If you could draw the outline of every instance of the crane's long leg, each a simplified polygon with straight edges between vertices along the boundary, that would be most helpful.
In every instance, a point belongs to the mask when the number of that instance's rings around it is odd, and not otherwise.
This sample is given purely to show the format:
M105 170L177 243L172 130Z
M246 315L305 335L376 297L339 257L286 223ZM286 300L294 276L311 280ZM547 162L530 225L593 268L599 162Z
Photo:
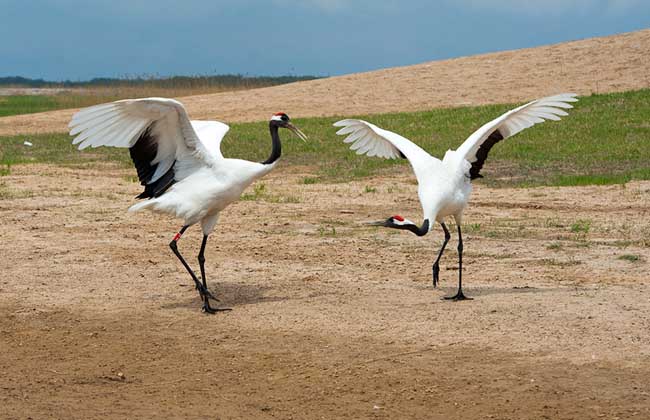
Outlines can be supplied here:
M177 243L178 241L189 226L185 224L181 229L173 238L169 245L173 252L181 262L188 272L192 278L195 283L195 285L198 290L201 297L204 302L203 310L208 313L215 313L208 303L207 308L205 303L209 298L213 298L209 291L201 283L198 279L193 271L178 250Z
M432 267L433 279L433 287L436 288L439 282L439 262L447 244L450 239L450 235L449 231L444 222L440 222L441 225L444 231L445 235L444 241L436 259Z
M218 311L227 311L232 310L229 308L212 308L209 303L209 299L212 299L218 301L209 291L207 284L204 265L205 261L204 253L207 243L208 235L204 235L203 238L198 258L202 279L202 285L205 292L202 297L204 302L203 310L208 313L214 313Z
M458 233L459 241L458 245L459 265L459 284L457 294L453 296L448 297L444 297L444 299L451 300L459 301L464 300L471 300L472 298L467 297L463 294L462 289L462 260L463 244L460 224L458 222Z
M205 248L207 243L208 235L204 235L203 238L199 254L198 255L198 260L199 262L202 279L202 283L205 289L207 290L207 286L204 266L205 260L204 254Z

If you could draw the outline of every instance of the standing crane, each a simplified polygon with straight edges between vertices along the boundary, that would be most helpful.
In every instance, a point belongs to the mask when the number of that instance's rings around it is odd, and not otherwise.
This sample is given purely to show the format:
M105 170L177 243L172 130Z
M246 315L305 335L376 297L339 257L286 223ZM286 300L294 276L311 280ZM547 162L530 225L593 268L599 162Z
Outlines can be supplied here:
M450 233L444 221L446 217L453 216L457 225L458 237L458 289L457 294L444 298L457 301L471 299L465 296L462 290L462 261L463 245L461 226L463 212L467 205L472 188L471 180L483 177L480 172L492 147L497 143L545 120L560 120L560 116L569 115L563 110L572 108L571 102L577 102L576 94L567 93L536 100L516 108L485 124L476 131L455 151L448 150L442 160L437 159L406 138L362 120L348 119L335 122L334 127L342 127L336 134L349 136L343 142L352 143L350 148L358 153L392 159L400 157L409 160L418 182L418 194L423 212L423 222L421 226L399 215L370 224L409 231L419 236L424 236L432 229L434 221L439 223L444 231L444 241L432 266L433 287L437 287L439 280L439 261L450 238Z
M281 155L280 127L289 129L305 142L306 136L292 124L288 115L284 113L276 113L270 118L269 125L272 142L272 150L268 159L260 163L237 159L224 158L220 149L221 141L229 129L228 125L215 121L191 121L183 105L175 100L163 98L148 98L122 100L83 109L76 113L69 124L70 134L75 137L72 144L78 144L80 149L103 146L127 147L144 190L137 198L146 199L130 207L128 211L150 210L171 215L184 220L181 228L168 245L190 275L203 302L202 310L208 314L223 310L211 307L210 300L217 300L208 289L206 281L204 253L208 238L217 223L220 212L239 198L246 187L273 169ZM191 226L198 223L202 225L203 239L198 257L202 283L179 252L177 244L184 232Z

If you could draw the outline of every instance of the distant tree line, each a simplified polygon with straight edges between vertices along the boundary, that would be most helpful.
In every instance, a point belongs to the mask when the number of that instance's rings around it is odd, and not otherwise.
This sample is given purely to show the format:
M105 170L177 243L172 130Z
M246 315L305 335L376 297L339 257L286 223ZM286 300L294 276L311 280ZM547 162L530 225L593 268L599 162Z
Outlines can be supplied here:
M189 88L203 86L237 87L246 88L261 86L269 86L289 83L298 81L318 79L318 76L247 76L234 74L232 75L188 76L158 77L147 77L105 78L96 78L86 81L72 81L68 80L59 82L27 78L19 76L5 77L0 77L0 86L14 86L38 88L59 87L67 87L71 88L80 87L129 87L148 86L162 88Z

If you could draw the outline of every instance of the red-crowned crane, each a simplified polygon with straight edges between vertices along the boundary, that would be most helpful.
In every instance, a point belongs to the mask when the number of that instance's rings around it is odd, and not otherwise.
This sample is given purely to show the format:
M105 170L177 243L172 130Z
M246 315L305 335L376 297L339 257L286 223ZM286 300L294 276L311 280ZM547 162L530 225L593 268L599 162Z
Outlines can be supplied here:
M210 299L216 300L207 287L204 263L204 253L208 237L216 225L220 212L230 204L238 199L247 186L273 169L281 155L279 128L286 128L294 132L299 138L306 140L306 136L292 124L288 115L284 113L276 113L270 118L269 125L272 142L272 150L268 159L260 163L237 159L224 158L220 149L221 141L229 129L228 125L215 121L191 121L183 105L175 100L163 98L148 98L122 100L83 109L76 113L69 124L70 134L75 137L72 144L79 144L79 149L103 146L128 147L140 181L145 190L136 198L146 199L130 207L129 211L149 210L169 214L184 220L182 227L170 243L170 247L192 278L203 302L202 310L208 314L221 310L210 306ZM188 227L200 222L203 232L203 239L198 257L202 282L198 278L178 250L177 243Z
M572 108L571 102L577 102L576 94L566 93L536 100L516 108L489 122L478 129L456 151L448 150L442 160L437 159L404 137L361 120L349 119L336 122L333 126L342 127L336 134L349 136L343 141L352 144L350 148L360 154L388 158L405 158L409 160L418 182L418 193L423 212L423 223L419 227L413 222L398 215L393 216L383 221L370 224L409 231L419 236L424 236L433 228L433 222L440 223L446 237L432 267L433 286L436 287L439 281L439 261L450 238L450 233L444 221L447 216L454 216L458 232L458 253L459 259L458 290L456 294L444 299L461 300L470 299L462 293L462 260L463 244L461 230L462 214L468 202L472 188L471 180L482 177L480 172L491 148L500 141L545 120L560 120L560 117L568 115L563 109Z

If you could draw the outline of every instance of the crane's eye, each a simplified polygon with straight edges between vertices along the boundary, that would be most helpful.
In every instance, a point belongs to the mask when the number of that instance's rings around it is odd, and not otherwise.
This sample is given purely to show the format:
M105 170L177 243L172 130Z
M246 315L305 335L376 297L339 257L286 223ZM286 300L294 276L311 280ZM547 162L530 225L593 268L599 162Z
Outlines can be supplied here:
M288 122L289 120L289 119L288 115L284 114L282 114L281 119L283 121Z

